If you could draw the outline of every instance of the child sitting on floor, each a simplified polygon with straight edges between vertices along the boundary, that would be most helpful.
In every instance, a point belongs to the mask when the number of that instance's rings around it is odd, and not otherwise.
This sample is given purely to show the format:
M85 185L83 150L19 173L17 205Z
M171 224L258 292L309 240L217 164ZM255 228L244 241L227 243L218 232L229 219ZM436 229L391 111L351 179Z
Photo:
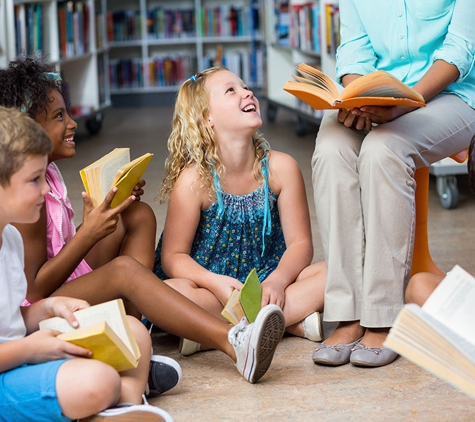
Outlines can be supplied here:
M129 322L138 342L142 357L137 368L118 374L112 367L97 360L85 359L92 355L90 351L57 338L58 332L50 330L37 331L39 321L54 316L60 316L67 319L74 328L78 324L72 312L89 306L87 302L77 299L58 297L44 299L26 307L20 306L26 296L27 282L23 270L24 256L22 239L19 232L11 223L29 224L37 221L49 188L45 180L47 157L52 148L51 141L42 127L23 113L0 107L0 288L2 293L0 297L0 421L66 421L90 416L99 413L88 420L114 419L127 414L131 419L147 413L149 421L172 421L170 415L159 408L142 404L142 394L147 383L151 341L146 328L135 318L129 316ZM119 408L110 408L118 403L124 404Z
M110 207L116 188L110 191L102 204L93 209L88 196L83 192L85 206L82 224L76 234L73 223L73 214L64 184L54 161L63 158L73 157L75 153L74 136L77 125L68 114L62 81L52 67L31 59L20 59L11 63L8 69L0 70L0 104L22 109L45 129L54 144L49 156L46 177L52 191L46 195L47 201L40 211L40 219L35 223L17 225L24 240L26 249L25 264L30 301L50 296L67 296L85 300L92 305L120 298L139 315L144 315L149 321L170 333L212 346L226 354L234 361L239 372L250 383L256 382L265 374L271 363L277 346L283 333L285 321L281 309L273 304L262 309L254 324L250 324L244 319L237 326L230 329L229 325L215 317L181 295L157 278L146 264L133 256L138 251L123 238L122 247L110 249L120 256L114 257L105 252L101 259L111 258L96 268L77 275L67 282L68 278L84 258L94 250L96 244L102 242L107 246L108 238L121 238L124 233L121 226L125 211L141 204L134 201L139 185L129 198L115 208ZM167 357L153 355L150 367L149 389L156 394L163 393L176 385L180 380L181 370L177 362ZM48 246L58 234L50 228L55 225L61 241L60 251L49 251ZM147 250L156 248L152 245L141 245ZM140 218L134 225L140 226L143 222ZM141 217L156 219L148 214Z
M263 288L262 305L275 304L283 309L288 333L315 341L322 340L321 317L325 280L325 263L312 264L313 250L309 213L303 179L299 167L293 158L286 154L272 150L258 130L262 124L258 99L239 77L225 68L209 68L193 76L182 84L176 101L172 130L168 143L169 153L161 196L162 202L169 196L168 210L163 234L156 251L155 273L176 290L218 317L234 288L240 290L250 270L255 267ZM208 345L192 345L184 340L181 345L181 354L190 354L198 350L204 350Z

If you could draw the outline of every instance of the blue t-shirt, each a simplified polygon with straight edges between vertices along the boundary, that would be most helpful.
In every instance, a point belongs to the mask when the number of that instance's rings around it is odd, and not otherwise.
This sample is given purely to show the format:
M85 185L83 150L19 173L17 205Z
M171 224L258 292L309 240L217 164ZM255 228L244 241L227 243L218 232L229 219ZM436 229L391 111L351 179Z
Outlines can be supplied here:
M378 70L385 70L410 86L416 84L435 61L440 59L458 67L460 74L459 79L447 87L443 92L456 94L475 109L475 69L474 65L475 45L475 8L472 0L340 0L341 44L337 51L337 65L336 74L339 79L346 74L358 74L362 75Z

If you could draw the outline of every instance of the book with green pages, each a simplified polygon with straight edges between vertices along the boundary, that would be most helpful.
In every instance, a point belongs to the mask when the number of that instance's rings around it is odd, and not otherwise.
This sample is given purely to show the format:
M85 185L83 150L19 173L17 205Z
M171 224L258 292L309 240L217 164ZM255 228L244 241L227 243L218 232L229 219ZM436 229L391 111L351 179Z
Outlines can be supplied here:
M249 323L253 323L255 320L261 308L262 294L262 287L258 277L255 267L248 275L244 284L241 290L234 289L229 298L221 313L231 324L236 325L240 322L243 317L246 317Z

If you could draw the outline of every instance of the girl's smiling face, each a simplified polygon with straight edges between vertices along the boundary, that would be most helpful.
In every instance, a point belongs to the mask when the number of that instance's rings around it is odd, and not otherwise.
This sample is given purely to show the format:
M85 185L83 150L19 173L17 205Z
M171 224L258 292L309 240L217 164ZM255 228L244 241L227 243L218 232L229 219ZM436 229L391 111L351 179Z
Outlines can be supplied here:
M227 133L232 134L248 132L244 136L251 136L262 124L260 113L259 101L254 97L253 93L241 79L233 73L227 70L220 70L209 77L205 83L205 87L209 94L209 113L208 118L211 126L217 135Z
M68 115L63 97L57 90L51 90L50 95L51 100L46 109L37 116L36 121L44 128L51 140L53 145L53 150L49 156L49 163L61 159L74 157L76 153L74 139L75 131L77 127L77 123Z

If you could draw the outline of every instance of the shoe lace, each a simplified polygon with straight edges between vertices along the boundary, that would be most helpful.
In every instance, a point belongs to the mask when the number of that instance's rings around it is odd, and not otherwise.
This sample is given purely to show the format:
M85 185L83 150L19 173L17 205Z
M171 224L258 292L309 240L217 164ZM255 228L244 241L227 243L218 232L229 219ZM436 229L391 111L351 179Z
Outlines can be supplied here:
M243 317L239 323L234 327L231 330L229 338L230 343L235 347L241 344L247 336L244 335L249 329L251 325L250 325L245 317Z

